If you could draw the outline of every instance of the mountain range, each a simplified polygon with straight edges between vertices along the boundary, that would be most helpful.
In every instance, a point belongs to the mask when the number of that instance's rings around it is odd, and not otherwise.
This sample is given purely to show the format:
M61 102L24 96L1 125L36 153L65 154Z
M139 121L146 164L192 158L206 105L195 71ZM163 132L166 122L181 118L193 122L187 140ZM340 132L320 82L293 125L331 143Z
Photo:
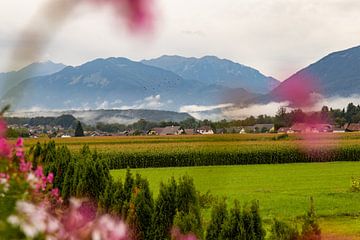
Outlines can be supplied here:
M16 72L0 74L1 83L6 79L16 79L19 84L7 84L8 88L2 89L2 104L12 103L13 109L44 109L49 110L84 109L156 109L177 111L184 105L214 106L226 103L233 103L237 105L248 105L256 103L266 103L274 101L288 101L296 104L314 93L325 97L354 95L360 93L360 46L341 51L332 53L296 73L282 82L265 75L253 68L224 59L213 56L206 56L201 58L174 56L164 56L154 59L137 62L124 58L118 58L96 59L76 67L55 64L51 62L43 63L35 63Z
M2 98L3 103L10 103L16 109L102 109L108 108L129 109L149 109L177 110L184 105L215 105L224 102L224 96L237 95L255 96L252 92L265 93L273 88L269 86L276 86L278 81L263 75L256 70L227 60L222 60L215 57L205 57L197 60L196 66L192 66L192 72L199 72L195 79L188 79L189 73L177 73L151 63L156 60L137 62L124 58L97 59L76 67L68 66L55 73L41 76L30 77L6 92ZM218 76L209 79L206 70L217 67ZM186 61L192 62L193 58L188 59L174 56L164 58L176 60L180 58Z
M49 61L45 62L39 63L33 63L23 68L18 71L14 71L5 73L0 73L0 97L8 91L15 87L23 81L29 78L35 77L39 76L50 75L59 71L65 68L66 66L60 63L56 63Z

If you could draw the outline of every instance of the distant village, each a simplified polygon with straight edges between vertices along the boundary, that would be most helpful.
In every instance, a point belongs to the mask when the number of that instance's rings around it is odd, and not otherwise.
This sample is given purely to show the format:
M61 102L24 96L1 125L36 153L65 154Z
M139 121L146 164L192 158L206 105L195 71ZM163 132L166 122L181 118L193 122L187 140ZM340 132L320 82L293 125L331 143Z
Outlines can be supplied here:
M178 122L165 121L161 122L152 122L141 119L134 123L127 125L116 123L99 123L94 126L81 123L76 118L71 115L64 115L57 117L14 118L7 118L9 137L16 137L20 136L25 137L37 138L46 136L50 138L67 138L77 136L76 131L81 132L80 136L141 136L194 135L227 134L268 133L290 134L295 133L327 133L356 132L360 132L360 106L356 106L351 103L344 109L332 109L324 106L319 112L306 113L299 109L289 111L284 108L280 108L275 116L260 115L257 117L251 117L241 120L223 120L215 122L207 120L198 120L191 118Z
M94 137L99 136L143 136L147 135L156 136L179 135L196 135L225 134L232 134L277 133L281 134L304 133L310 133L355 132L360 131L360 123L355 123L345 124L345 126L340 128L329 124L318 124L296 123L290 127L282 127L276 130L274 124L256 124L252 126L243 126L237 127L237 126L225 128L215 129L210 126L203 126L196 128L185 128L178 125L174 125L162 127L155 127L148 130L134 130L132 129L119 132L107 132L96 130L84 131L84 136L90 136ZM26 125L9 125L8 128L13 130L21 132L24 137L37 138L46 136L52 138L67 138L74 137L75 130L71 128L65 128L62 126L55 126L45 125L31 126L24 124Z

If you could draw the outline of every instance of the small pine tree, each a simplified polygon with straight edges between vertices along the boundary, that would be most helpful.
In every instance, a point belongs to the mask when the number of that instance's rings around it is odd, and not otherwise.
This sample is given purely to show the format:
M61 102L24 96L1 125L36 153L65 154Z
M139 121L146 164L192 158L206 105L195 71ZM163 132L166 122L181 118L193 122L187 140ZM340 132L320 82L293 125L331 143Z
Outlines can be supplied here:
M109 213L111 208L113 207L114 203L115 184L114 183L112 179L110 179L107 183L107 184L104 191L103 192L100 197L99 200L98 204L100 208L100 212L105 213Z
M130 169L127 169L125 180L124 187L125 201L129 202L131 198L132 194L132 192L135 180L134 179L130 171Z
M119 179L118 181L114 183L114 189L112 204L111 208L111 212L117 214L117 215L122 217L125 218L127 209L125 207L126 204L125 199L125 194L123 185L121 181Z
M262 222L262 220L259 211L259 202L257 201L253 201L251 206L250 209L252 217L252 229L254 233L254 239L258 240L262 240L265 238L266 232L263 227Z
M305 217L304 222L302 229L302 239L305 240L320 240L321 238L321 232L317 219L313 197L311 197L310 200L310 206L308 211Z
M82 137L84 136L84 132L80 121L78 121L78 122L75 129L75 137Z
M224 199L219 202L213 207L211 215L211 219L207 229L206 240L218 240L220 237L221 232L224 222L227 220L228 216L228 212L226 203L225 199Z
M173 177L167 184L161 183L158 197L155 203L152 221L151 235L151 239L160 240L164 240L170 239L170 234L171 228L174 222L174 218L176 214L176 192L177 186L176 182Z
M179 228L180 232L183 234L187 234L191 233L195 234L198 238L198 239L202 239L203 233L202 228L197 215L195 211L189 211L188 213L182 212L177 212L174 219L174 225Z
M219 239L226 240L235 240L246 239L244 224L241 212L240 203L236 200L235 199L234 206L230 211L230 214L227 220L227 221L224 222L222 230Z
M174 225L178 226L181 233L185 234L191 232L197 235L201 240L202 238L203 232L201 220L201 214L199 202L198 195L193 182L192 178L186 175L180 178L177 187L176 199L177 201L177 212L176 216L174 220Z

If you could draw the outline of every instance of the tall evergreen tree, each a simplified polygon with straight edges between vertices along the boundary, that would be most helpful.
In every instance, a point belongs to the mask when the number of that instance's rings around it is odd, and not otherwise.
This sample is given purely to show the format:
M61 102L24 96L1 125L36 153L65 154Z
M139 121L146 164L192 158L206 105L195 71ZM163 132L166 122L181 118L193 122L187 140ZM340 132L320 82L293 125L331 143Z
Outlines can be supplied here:
M134 179L130 171L130 169L127 169L125 180L124 187L125 201L129 202L131 198L132 194L132 192L135 180Z
M224 223L227 219L228 218L228 214L227 207L225 199L224 199L220 201L213 207L211 215L211 219L207 229L206 240L218 240L220 237L221 231Z
M228 219L224 222L222 230L220 235L220 239L225 240L246 240L246 234L244 226L243 218L242 217L241 210L239 202L235 199L234 206L230 211L230 213Z
M78 122L75 129L75 137L82 137L84 136L84 132L80 121L78 121Z
M191 177L185 175L179 179L177 190L177 208L178 212L177 213L174 221L176 226L179 227L182 233L187 233L190 231L194 233L202 240L203 229L202 228L200 207L199 202L198 195L196 191L195 186Z
M151 239L158 240L165 240L170 239L170 232L174 222L174 218L176 214L177 203L176 200L177 185L175 180L173 177L167 184L161 183L158 197L155 203L154 212L153 211L151 234Z

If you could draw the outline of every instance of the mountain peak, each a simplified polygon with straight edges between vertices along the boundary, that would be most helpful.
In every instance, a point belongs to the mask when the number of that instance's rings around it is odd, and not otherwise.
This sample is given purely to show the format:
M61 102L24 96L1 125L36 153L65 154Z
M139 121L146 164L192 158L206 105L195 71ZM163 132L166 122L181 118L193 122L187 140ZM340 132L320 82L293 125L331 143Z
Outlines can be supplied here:
M220 85L231 88L243 88L250 92L261 93L267 93L279 84L279 82L262 74L256 69L225 59L221 59L216 56L207 55L200 58L189 58L178 56L173 56L165 55L156 59L147 60L141 61L145 64L165 69L173 72L179 75L185 79L192 79L203 83L204 84L209 84Z

